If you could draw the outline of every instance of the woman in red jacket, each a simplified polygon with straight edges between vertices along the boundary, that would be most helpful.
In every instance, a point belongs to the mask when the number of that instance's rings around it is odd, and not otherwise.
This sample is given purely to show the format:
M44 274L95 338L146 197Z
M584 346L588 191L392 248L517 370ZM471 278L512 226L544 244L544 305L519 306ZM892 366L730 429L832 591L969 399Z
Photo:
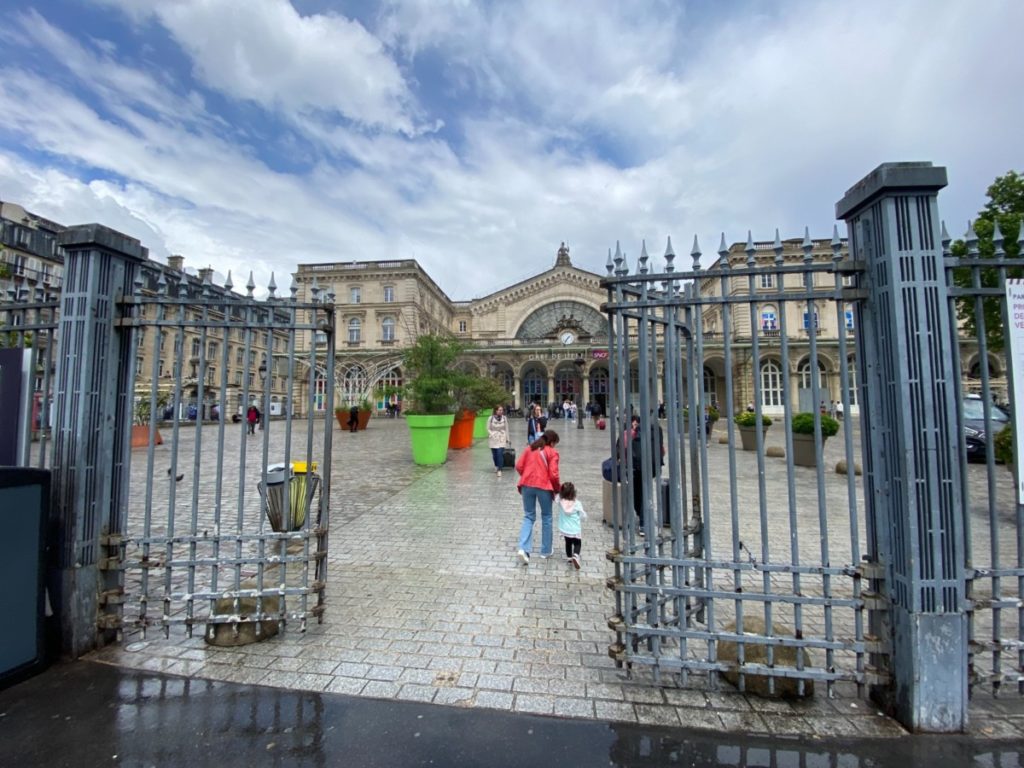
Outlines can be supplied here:
M541 510L542 534L541 558L549 558L553 552L552 513L553 497L560 487L559 470L559 455L554 447L559 441L559 435L553 430L547 428L519 457L514 468L520 476L518 487L523 499L524 515L519 538L518 558L528 566L532 547L533 530L536 517L536 507L538 502Z

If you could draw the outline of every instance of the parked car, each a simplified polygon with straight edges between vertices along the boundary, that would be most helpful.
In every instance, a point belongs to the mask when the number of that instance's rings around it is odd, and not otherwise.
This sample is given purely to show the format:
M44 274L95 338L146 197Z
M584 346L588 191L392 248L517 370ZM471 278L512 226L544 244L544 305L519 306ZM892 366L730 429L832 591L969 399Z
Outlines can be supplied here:
M986 445L1009 421L1009 414L1005 409L992 403L990 410L991 428L986 430L984 403L981 398L968 396L963 401L962 405L966 450L968 461L984 461L986 456Z

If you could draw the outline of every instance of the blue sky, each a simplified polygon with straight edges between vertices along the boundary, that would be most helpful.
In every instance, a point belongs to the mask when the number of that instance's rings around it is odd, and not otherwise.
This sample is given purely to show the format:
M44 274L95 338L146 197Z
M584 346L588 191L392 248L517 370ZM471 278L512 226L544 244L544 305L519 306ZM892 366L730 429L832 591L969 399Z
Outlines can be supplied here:
M904 0L754 2L433 0L333 2L322 0L48 0L6 9L0 33L0 197L65 224L98 221L139 238L159 261L176 252L190 265L246 276L285 287L298 263L416 258L453 300L480 297L552 266L560 241L568 243L574 264L603 274L608 249L620 240L632 263L644 238L651 253L662 254L667 236L686 253L696 233L710 261L719 240L771 239L777 226L782 236L831 236L836 200L881 161L929 160L949 168L950 186L940 194L940 210L954 236L983 205L987 184L1010 169L1024 171L1024 102L1017 95L1024 80L1024 4L1017 0Z

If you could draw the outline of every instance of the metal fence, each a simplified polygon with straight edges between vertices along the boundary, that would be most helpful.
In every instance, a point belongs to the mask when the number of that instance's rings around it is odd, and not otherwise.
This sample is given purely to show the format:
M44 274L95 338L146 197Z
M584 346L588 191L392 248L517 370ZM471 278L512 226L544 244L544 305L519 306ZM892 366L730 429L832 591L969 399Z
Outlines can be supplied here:
M613 378L618 385L612 397L612 450L623 476L613 499L615 534L613 587L616 597L614 658L629 665L650 668L656 681L665 672L678 673L685 682L696 673L713 689L722 675L733 676L742 690L758 675L769 693L787 682L799 696L816 680L830 688L840 680L862 686L880 679L869 670L866 653L883 649L866 638L862 554L866 554L861 485L854 471L838 476L822 461L809 468L793 465L795 397L789 374L782 377L779 407L766 406L761 377L769 363L789 373L802 361L819 371L818 323L810 323L806 341L796 344L796 329L788 327L794 306L823 323L823 313L833 311L838 328L845 328L846 307L855 304L842 280L852 273L840 262L841 244L837 236L832 243L833 261L813 258L814 243L805 237L802 264L785 263L778 238L768 259L749 241L744 265L734 266L724 245L712 270L702 270L696 241L690 270L677 271L670 241L663 270L653 270L644 246L633 275L619 249L607 265ZM704 362L712 353L724 358L724 396L717 404L724 416L724 444L709 425L713 394L702 385ZM854 469L854 429L847 418L828 455ZM814 406L811 415L815 456L822 456L829 417ZM778 334L764 335L757 312L767 302L778 309ZM845 332L836 338L841 383L852 377ZM704 317L714 309L722 328L711 345L704 338ZM751 404L736 401L741 367L753 388ZM810 376L811 403L820 404L824 390L819 376ZM839 393L846 415L853 411L848 383ZM712 476L709 462L727 466L727 476ZM629 434L631 413L640 416L638 435ZM769 456L769 435L784 443ZM662 427L654 416L662 402L665 416ZM742 321L749 333L733 334L737 321ZM735 423L734 413L753 423L748 427Z
M742 688L802 696L814 684L849 685L882 701L912 730L956 731L966 726L969 696L1024 688L1024 520L1013 475L1001 466L994 435L1013 420L1014 403L996 405L994 381L1013 383L1014 370L1000 346L988 346L992 322L1007 330L1006 285L1009 271L1024 266L1024 258L1008 259L997 227L990 258L980 258L976 236L968 231L964 255L954 255L938 217L937 193L946 183L945 170L926 163L884 164L849 190L835 211L847 224L849 243L833 234L830 259L805 235L799 260L780 243L746 243L744 263L723 242L712 269L703 269L696 239L689 270L678 271L670 240L661 269L654 268L644 246L632 275L618 246L606 278L613 381L611 450L622 477L613 495L615 612L609 623L617 635L609 653L629 670L701 678L713 689L722 675ZM721 360L725 387L715 392L707 383L709 357ZM720 442L703 418L721 408L726 425ZM834 438L825 410L845 414ZM1001 439L1017 455L1019 439ZM654 415L662 401L663 427ZM965 393L963 372L973 381Z

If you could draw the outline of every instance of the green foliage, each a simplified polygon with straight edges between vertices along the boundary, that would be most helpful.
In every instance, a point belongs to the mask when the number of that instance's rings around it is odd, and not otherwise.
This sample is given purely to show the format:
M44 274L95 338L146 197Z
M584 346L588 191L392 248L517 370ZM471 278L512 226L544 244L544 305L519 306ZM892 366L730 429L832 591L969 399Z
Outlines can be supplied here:
M462 403L468 408L479 412L492 409L507 402L509 398L509 394L502 385L495 378L471 376L465 384L465 398Z
M466 349L466 345L453 337L443 337L432 334L426 334L419 337L414 345L405 351L404 358L404 367L408 377L404 392L413 402L415 410L406 412L426 414L442 414L450 412L456 403L454 392L469 376L455 369L454 364L457 359Z
M713 406L708 406L708 413L709 419L712 423L717 422L720 418L720 412ZM684 418L689 418L688 408L685 407L682 409Z
M135 407L135 415L136 423L140 425L145 425L149 424L152 414L151 407L151 392L146 392L137 396ZM159 416L158 421L162 416L163 410L170 400L170 394L166 392L158 392L156 398L156 404Z
M372 411L374 407L370 400L364 398L360 400L358 405L358 409L365 412L368 411Z
M792 432L796 434L814 434L814 414L809 412L802 412L795 415L792 420ZM820 414L821 431L823 439L834 435L838 432L839 422L826 414Z
M983 260L994 258L995 248L992 238L997 221L1004 239L1003 246L1007 258L1017 258L1019 246L1017 241L1024 213L1024 176L1012 170L997 178L987 189L988 202L973 224L978 241L977 245L979 258ZM1003 326L1002 309L1005 302L1001 297L989 297L982 300L985 336L990 350L997 351L1003 349L1005 342ZM958 299L957 312L968 333L976 337L978 333L978 325L974 312L974 299ZM982 287L995 287L1000 285L998 268L984 268L978 271ZM973 285L973 269L959 268L954 271L953 282L960 287L969 287ZM951 247L952 254L965 258L968 254L967 244L962 240L956 240ZM1006 269L1006 278L1018 279L1024 276L1020 268Z
M734 421L738 426L745 427L752 427L756 426L756 414L752 412L743 411L734 415ZM762 414L762 425L767 428L773 423L769 416Z
M1011 424L1007 423L996 435L994 439L994 453L997 461L1008 464L1012 463L1014 455L1013 450L1013 437Z

